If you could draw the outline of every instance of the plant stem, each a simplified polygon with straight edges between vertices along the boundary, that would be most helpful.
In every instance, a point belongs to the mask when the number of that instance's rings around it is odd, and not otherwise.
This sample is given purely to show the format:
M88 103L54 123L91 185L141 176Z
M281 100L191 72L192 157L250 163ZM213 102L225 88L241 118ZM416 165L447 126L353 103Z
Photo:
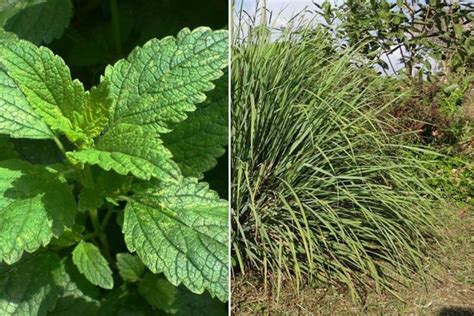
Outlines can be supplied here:
M114 36L115 47L118 57L122 57L121 36L120 32L119 17L118 11L117 0L109 0L110 8L112 19L113 30Z
M110 258L110 248L108 244L107 238L103 232L102 227L99 220L98 213L97 209L93 209L89 211L89 212L91 219L92 224L94 229L94 233L98 236L105 255L109 260Z
M90 233L82 236L82 240L88 240L93 239L97 237L96 233Z
M105 214L103 221L102 219L101 229L104 230L107 226L112 214L113 214L113 210L110 208L109 208L106 213L106 216Z
M63 153L65 153L66 152L64 147L60 140L56 137L53 138L53 139L57 146L61 151Z
M131 201L131 198L127 196L121 195L115 197L119 199L120 199L120 200L128 202Z
M100 235L102 232L101 226L98 218L98 214L97 209L91 209L89 212L91 219L92 224L94 229L94 232L98 235Z

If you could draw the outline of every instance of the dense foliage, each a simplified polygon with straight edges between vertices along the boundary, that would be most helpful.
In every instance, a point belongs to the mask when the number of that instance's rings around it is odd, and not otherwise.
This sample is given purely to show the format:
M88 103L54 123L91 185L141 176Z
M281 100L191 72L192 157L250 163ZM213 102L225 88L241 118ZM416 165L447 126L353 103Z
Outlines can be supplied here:
M243 12L233 37L232 80L233 115L232 128L232 185L234 274L256 273L275 285L273 293L278 293L285 279L293 279L297 285L344 284L355 297L369 287L391 290L394 280L403 283L409 280L413 272L424 273L423 260L432 238L438 233L436 228L438 209L433 203L437 197L427 182L429 159L419 157L430 152L422 148L401 143L398 138L386 133L387 123L379 120L380 113L398 99L389 99L383 88L385 79L369 69L357 69L352 62L359 59L358 50L337 50L332 37L325 31L308 23L305 17L295 19L280 32L274 32L264 18L247 18ZM386 105L379 103L388 98Z
M71 19L73 4L69 1L18 1L5 2L0 8L2 26L0 33L0 202L0 314L5 315L119 315L132 313L137 315L226 313L225 304L228 298L228 211L227 203L203 180L204 174L215 167L227 141L227 82L225 68L228 62L228 38L226 30L214 31L207 27L184 28L174 37L154 38L133 49L127 58L118 59L122 45L120 30L126 31L118 22L131 23L129 19L120 15L116 1L110 1L111 20L104 28L120 36L115 38L116 51L113 58L100 61L117 61L106 67L102 75L84 84L71 76L71 71L64 60L47 47L37 45L59 38L50 47L61 46L61 35ZM89 12L99 12L103 6L101 1L89 1ZM96 74L96 68L83 68L79 73ZM80 50L76 54L91 53L91 50ZM73 19L82 17L79 9ZM82 59L94 63L94 57ZM65 34L72 34L70 26Z
M320 5L316 4L327 26L340 41L343 46L359 46L365 58L379 65L387 73L395 73L399 71L410 77L412 76L420 78L427 76L434 80L438 79L439 75L453 72L466 74L472 71L473 53L472 21L474 17L474 5L469 1L436 0L424 1L349 0L332 6L329 1L325 1Z

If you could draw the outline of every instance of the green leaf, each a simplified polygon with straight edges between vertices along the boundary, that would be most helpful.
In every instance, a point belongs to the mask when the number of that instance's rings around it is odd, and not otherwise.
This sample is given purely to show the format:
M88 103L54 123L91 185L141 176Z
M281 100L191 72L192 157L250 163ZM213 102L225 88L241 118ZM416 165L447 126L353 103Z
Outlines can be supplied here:
M177 310L172 307L178 293L178 288L173 285L166 278L147 272L144 277L138 284L139 293L146 299L149 304L161 310L171 314L174 314Z
M47 252L28 256L15 264L10 266L4 264L0 264L0 315L22 315L26 316L35 315L45 315L50 306L57 298L56 282L58 269L60 269L60 260L56 254Z
M126 194L129 190L133 181L133 177L120 175L113 171L106 171L102 169L97 169L97 171L93 173L96 177L96 188L100 193L101 195L106 197L111 195Z
M34 111L33 108L13 78L9 75L4 67L0 63L0 133L9 135L16 138L24 138L45 139L52 138L55 136L48 127ZM0 60L4 59L0 55Z
M109 111L112 104L112 99L110 96L109 87L105 81L98 87L92 87L91 90L85 93L85 100L81 113L76 115L76 123L91 139L99 136L104 129L108 122Z
M14 1L10 1L10 7L0 8L1 11L7 11L8 16L3 26L5 30L16 33L20 38L28 40L36 44L52 42L52 40L61 36L64 30L69 24L72 14L72 4L70 0L18 0Z
M83 275L82 276L69 258L66 260L62 260L60 269L58 275L58 280L57 285L59 290L58 299L53 309L47 314L57 316L62 315L66 316L71 315L97 315L99 307L99 302L97 299L100 294L99 289L91 284Z
M117 267L119 271L120 276L126 281L131 282L135 282L139 280L144 271L144 266L140 259L132 254L124 253L118 253L117 256Z
M213 295L223 301L227 300L227 266L228 262L227 247L227 202L220 199L216 193L209 190L207 184L198 182L194 179L190 178L177 185L168 183L151 189L136 193L126 207L123 229L127 246L131 252L137 252L145 265L154 273L163 272L170 282L175 285L182 283L194 293L202 293L207 289Z
M58 237L63 233L65 227L73 226L76 209L74 198L68 185L53 172L41 167L36 167L26 162L17 160L0 161L0 260L10 264L19 260L24 251L32 253L40 247L48 244L53 236Z
M172 181L177 182L181 177L179 169L176 164L171 159L171 154L163 145L161 140L152 133L145 130L139 126L126 124L120 124L107 131L103 137L101 137L94 149L89 149L73 152L68 152L67 157L74 163L78 163L97 165L106 170L113 170L119 174L124 175L131 174L138 178L145 180L149 180L153 177L165 181Z
M85 188L80 192L79 196L78 207L79 211L83 212L100 208L103 204L104 200L102 196L99 191L93 188Z
M462 39L463 33L463 27L461 23L455 23L457 24L453 24L455 25L453 26L456 37L460 39L461 37Z
M113 281L112 272L106 260L102 255L99 249L94 244L82 241L81 241L75 248L72 254L73 262L81 273L94 285L107 289L113 289Z
M85 230L85 229L84 225L74 224L72 228L66 228L62 235L60 237L52 239L50 245L50 249L60 249L67 248L76 244L81 240L82 240L82 234Z
M98 209L104 205L105 200L116 199L121 195L126 195L130 189L133 177L120 175L113 171L107 171L97 167L98 168L91 168L91 172L93 181L90 183L83 177L78 177L78 181L84 186L79 195L79 201L78 205L79 211L83 212L94 209Z
M25 109L25 100L51 129L63 133L73 142L80 145L91 145L91 139L99 134L98 130L107 122L103 119L107 117L111 101L106 96L108 92L108 85L106 80L101 87L86 93L83 86L78 80L72 80L69 69L61 58L45 47L38 47L26 41L13 39L3 31L0 31L0 61L4 70L15 83L14 88L25 98L15 99L20 103L14 103L17 108Z
M152 39L143 46L134 50L127 59L120 60L113 66L106 67L105 78L109 79L111 92L114 97L113 109L110 124L129 123L147 126L160 133L169 131L169 123L178 122L186 118L186 112L195 110L194 104L202 102L206 99L204 92L214 89L212 82L223 75L221 69L226 66L228 58L228 52L227 30L213 31L208 28L201 27L191 31L186 28L179 32L176 38L172 37L166 37L160 40Z
M175 126L171 133L162 135L163 141L166 147L170 150L173 155L173 160L177 162L184 176L203 178L203 173L213 168L217 163L216 159L225 153L224 147L228 141L228 88L227 75L217 81L215 90L210 92L207 100L199 107L197 111L189 114L187 119Z

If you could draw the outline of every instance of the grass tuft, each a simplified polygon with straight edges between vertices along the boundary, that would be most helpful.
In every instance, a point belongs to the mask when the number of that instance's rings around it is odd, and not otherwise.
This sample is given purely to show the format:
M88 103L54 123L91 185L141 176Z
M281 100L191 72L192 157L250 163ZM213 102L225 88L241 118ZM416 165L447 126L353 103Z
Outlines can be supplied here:
M357 51L335 52L332 40L324 31L309 26L305 19L294 18L287 28L274 33L265 16L261 19L241 13L234 29L232 71L233 106L232 113L232 185L234 274L259 273L264 277L266 286L270 280L277 296L285 279L294 280L297 289L307 284L335 283L344 284L355 300L367 286L391 291L393 282L407 282L413 272L422 273L425 254L431 239L435 237L438 225L433 200L438 198L423 178L429 173L426 160L420 158L426 149L403 145L384 133L384 127L377 119L384 108L372 106L381 99L380 91L381 78L353 66L358 57Z

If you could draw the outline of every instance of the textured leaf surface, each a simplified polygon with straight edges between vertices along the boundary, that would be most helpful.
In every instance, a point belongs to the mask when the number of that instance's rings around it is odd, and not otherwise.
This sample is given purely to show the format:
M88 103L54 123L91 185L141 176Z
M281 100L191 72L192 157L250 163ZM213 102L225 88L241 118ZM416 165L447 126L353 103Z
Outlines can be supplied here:
M22 315L26 316L35 315L46 315L46 311L50 307L48 304L56 299L57 294L55 281L57 272L60 267L60 261L56 254L50 253L43 253L30 256L11 266L0 264L0 315Z
M69 187L52 173L42 167L35 167L23 161L13 160L0 162L0 260L10 264L19 260L24 251L32 252L49 243L52 237L61 235L65 227L72 227L76 209L74 198Z
M118 253L117 256L117 267L119 271L120 276L125 280L129 282L135 282L139 280L144 271L144 265L138 257L131 254L125 253Z
M158 132L164 132L169 131L168 122L178 122L186 118L185 112L196 110L194 104L202 102L206 99L204 92L211 90L214 86L211 81L219 78L224 73L220 70L226 66L228 58L227 30L213 31L208 28L201 27L191 31L185 28L175 37L167 37L160 40L152 39L140 48L136 48L127 59L120 60L114 66L110 66L106 69L105 76L111 83L110 89L114 99L111 123L122 122L148 126Z
M64 30L69 24L72 14L72 4L70 0L15 0L11 6L3 8L8 11L8 17L3 26L6 30L16 33L19 37L30 41L37 44L50 42L54 39L60 37Z
M95 164L106 170L113 170L119 174L124 175L131 174L140 179L148 180L152 177L165 181L172 181L177 182L181 176L178 166L172 161L170 152L163 146L162 141L153 134L145 130L139 126L127 124L119 124L110 129L99 141L95 149L90 149L74 152L66 153L71 160L86 164Z
M126 207L123 229L127 246L131 252L137 252L145 265L154 273L163 272L170 282L175 285L182 283L192 291L196 293L202 293L206 288L213 295L224 301L227 300L227 228L227 202L220 199L216 193L210 190L206 184L197 183L195 179L185 179L182 184L165 184L161 187L136 194Z
M85 93L85 100L81 108L80 112L75 112L73 122L77 126L79 126L81 130L91 138L99 136L108 122L108 118L111 104L112 104L112 100L109 94L109 86L104 83L98 87L92 87L91 90Z
M228 88L227 76L220 78L216 84L216 88L210 92L207 100L194 112L189 114L186 120L176 125L171 133L163 134L162 138L166 147L170 150L173 155L173 160L177 162L184 176L203 178L203 173L213 168L217 163L216 158L224 154L225 150L224 147L228 141Z
M83 86L78 80L72 80L69 69L61 58L51 52L48 48L38 47L24 40L12 40L10 35L0 34L0 62L10 77L15 82L18 89L33 109L51 129L64 133L72 142L89 144L92 138L98 134L96 129L97 121L102 122L107 115L111 101L103 100L105 92L108 88L106 81L100 88L86 93ZM25 105L21 103L16 108L21 108ZM24 98L19 100L23 102Z
M28 138L45 139L52 138L55 136L47 126L35 112L25 96L17 84L6 71L6 69L0 65L0 133L9 135L16 138Z
M113 289L113 281L112 272L106 260L102 255L99 249L94 244L82 241L81 241L74 250L72 254L73 262L81 273L94 285L107 289Z

